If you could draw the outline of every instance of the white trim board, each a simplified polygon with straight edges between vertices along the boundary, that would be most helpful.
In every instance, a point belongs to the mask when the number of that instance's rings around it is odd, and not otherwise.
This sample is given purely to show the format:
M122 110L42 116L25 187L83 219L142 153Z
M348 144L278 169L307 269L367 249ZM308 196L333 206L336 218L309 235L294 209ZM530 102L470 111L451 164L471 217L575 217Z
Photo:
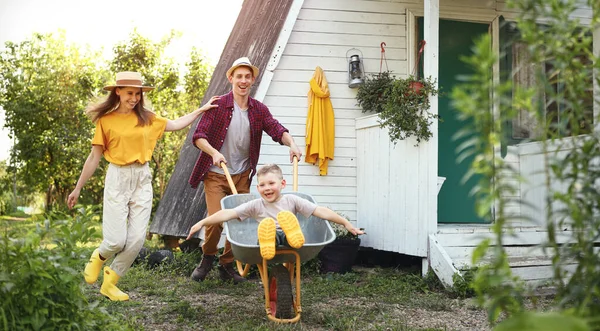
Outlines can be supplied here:
M264 72L262 78L260 85L258 87L254 98L259 101L263 101L268 90L274 74L273 73L277 66L286 46L299 13L305 0L294 0L294 1L290 8L287 16L273 50L270 59Z

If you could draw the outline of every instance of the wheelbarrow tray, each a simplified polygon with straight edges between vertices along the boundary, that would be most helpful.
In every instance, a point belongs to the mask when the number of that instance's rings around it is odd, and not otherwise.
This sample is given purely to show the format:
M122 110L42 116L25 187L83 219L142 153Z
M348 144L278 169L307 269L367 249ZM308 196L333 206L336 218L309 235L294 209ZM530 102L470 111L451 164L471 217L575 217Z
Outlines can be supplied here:
M236 219L223 223L227 238L231 245L233 254L236 260L246 264L262 264L262 259L258 242L257 229L259 224L256 219L250 218L242 221ZM335 240L335 235L328 221L322 219L314 216L306 218L301 214L297 214L298 221L305 237L305 244L300 249L294 249L287 246L278 245L277 250L282 249L295 250L300 256L300 261L307 261L315 257L321 250L326 245ZM231 209L251 200L256 199L261 197L251 193L246 194L238 194L227 196L221 200L221 205L223 209ZM295 257L291 254L278 254L268 263L280 263L295 262ZM282 194L293 194L317 204L311 195L297 192L286 192Z

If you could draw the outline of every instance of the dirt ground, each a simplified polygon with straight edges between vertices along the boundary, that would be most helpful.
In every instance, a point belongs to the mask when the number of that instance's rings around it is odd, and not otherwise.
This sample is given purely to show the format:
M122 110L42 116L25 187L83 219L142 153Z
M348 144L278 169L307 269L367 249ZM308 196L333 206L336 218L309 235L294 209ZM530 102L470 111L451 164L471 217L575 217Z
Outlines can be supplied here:
M220 282L215 269L206 281L199 283L190 280L188 275L163 273L155 274L145 269L137 269L133 273L131 282L124 285L131 299L127 303L107 304L108 311L117 311L133 324L146 330L272 330L428 330L491 330L486 311L478 306L475 298L454 298L443 290L422 288L423 283L413 270L408 272L379 265L371 268L369 258L360 259L361 264L355 265L350 279L338 278L328 279L331 275L308 274L302 278L302 316L297 324L279 325L268 320L264 306L264 291L260 278L256 275L245 284L236 285ZM102 298L98 291L100 286L95 283L88 294ZM537 305L543 306L550 303L550 299L539 299ZM394 260L384 257L391 265L406 261ZM354 286L361 289L354 292L350 288ZM407 275L413 275L412 282Z
M415 308L405 307L400 304L392 305L386 305L386 321L397 321L392 325L386 324L372 325L373 329L397 330L400 326L409 330L431 329L436 330L491 330L487 322L487 314L482 310L477 308L470 300L464 301L457 300L450 310L438 311L421 308ZM145 303L136 307L129 307L127 315L135 315L145 330L163 330L168 331L205 329L200 326L175 324L170 320L160 320L153 318L151 312L156 312L168 309L169 303L129 291L131 298ZM233 306L237 304L238 298L220 294L191 294L181 299L193 303L192 307L197 306L212 307ZM352 299L348 299L343 302L330 301L303 305L306 316L322 310L326 307L331 310L344 310L347 306L356 304L351 304ZM328 328L316 325L309 321L303 316L301 320L294 328L304 330L331 330ZM256 296L263 295L261 288L256 291ZM372 302L368 305L383 305L380 303ZM266 316L263 316L264 322L268 324ZM141 315L146 317L140 320Z
M264 291L259 279L249 280L255 285L248 296L242 299L238 295L223 293L208 292L198 293L193 291L185 292L178 292L178 303L153 294L149 295L143 291L129 290L131 301L121 312L130 320L134 320L146 330L198 330L231 329L231 325L224 322L223 328L214 326L220 322L212 320L210 326L201 321L205 319L226 319L228 314L220 311L224 307L231 307L231 319L240 321L240 323L249 318L261 320L252 322L261 326L252 329L327 330L342 328L323 326L322 322L330 312L346 312L377 311L382 317L379 322L366 324L357 323L355 329L388 330L490 330L485 311L476 306L474 299L454 299L439 305L424 304L425 307L411 307L402 303L386 303L366 298L347 297L342 300L331 300L316 302L311 302L304 298L302 304L303 311L301 320L297 324L280 326L268 320L264 310ZM203 311L201 315L196 315L198 311ZM165 289L166 293L173 289Z

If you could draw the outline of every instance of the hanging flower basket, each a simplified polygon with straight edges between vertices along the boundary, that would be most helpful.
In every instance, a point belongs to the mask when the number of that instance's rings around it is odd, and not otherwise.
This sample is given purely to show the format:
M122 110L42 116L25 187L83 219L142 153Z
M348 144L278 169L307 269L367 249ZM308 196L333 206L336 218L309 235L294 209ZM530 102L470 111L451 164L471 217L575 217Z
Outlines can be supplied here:
M366 77L364 83L357 90L357 100L364 112L374 112L379 114L379 122L381 127L388 128L391 141L395 144L399 140L403 140L410 137L415 137L417 147L422 140L426 141L433 135L429 128L434 120L440 117L436 114L432 114L428 111L430 107L429 96L438 94L437 84L429 78L420 78L418 72L419 64L426 42L422 40L412 75L404 79L397 78L388 71L383 71L380 64L380 73ZM382 55L381 64L385 60L386 66L384 43L381 43Z
M373 112L378 113L380 118L379 122L381 126L388 129L390 138L393 143L413 136L416 140L416 146L423 140L427 141L433 135L429 127L439 116L429 112L430 105L428 96L438 94L438 90L434 81L410 76L406 78L397 78L387 71L375 75L367 76L364 84L359 87L357 93L357 102L364 112Z

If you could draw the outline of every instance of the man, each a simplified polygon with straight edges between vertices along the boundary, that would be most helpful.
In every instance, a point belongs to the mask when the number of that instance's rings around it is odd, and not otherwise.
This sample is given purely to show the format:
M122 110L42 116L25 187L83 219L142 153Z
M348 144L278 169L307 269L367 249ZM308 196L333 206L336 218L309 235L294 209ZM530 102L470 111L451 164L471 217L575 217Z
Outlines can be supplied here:
M221 97L217 102L218 107L205 113L199 122L193 137L193 142L201 151L189 181L193 189L197 188L200 182L204 181L204 190L209 216L220 210L220 199L232 193L220 164L224 161L239 193L249 193L251 181L256 171L261 146L262 132L266 132L275 141L289 147L290 163L296 155L299 160L302 154L288 130L275 119L264 104L250 97L250 90L260 70L252 64L246 56L234 61L226 75L232 86L232 91ZM203 257L201 262L192 273L192 280L203 281L211 270L218 251L218 244L222 231L222 224L205 227L205 241L202 246ZM232 280L236 283L247 281L233 269L233 256L230 243L226 240L224 251L219 260L219 273L222 280Z

